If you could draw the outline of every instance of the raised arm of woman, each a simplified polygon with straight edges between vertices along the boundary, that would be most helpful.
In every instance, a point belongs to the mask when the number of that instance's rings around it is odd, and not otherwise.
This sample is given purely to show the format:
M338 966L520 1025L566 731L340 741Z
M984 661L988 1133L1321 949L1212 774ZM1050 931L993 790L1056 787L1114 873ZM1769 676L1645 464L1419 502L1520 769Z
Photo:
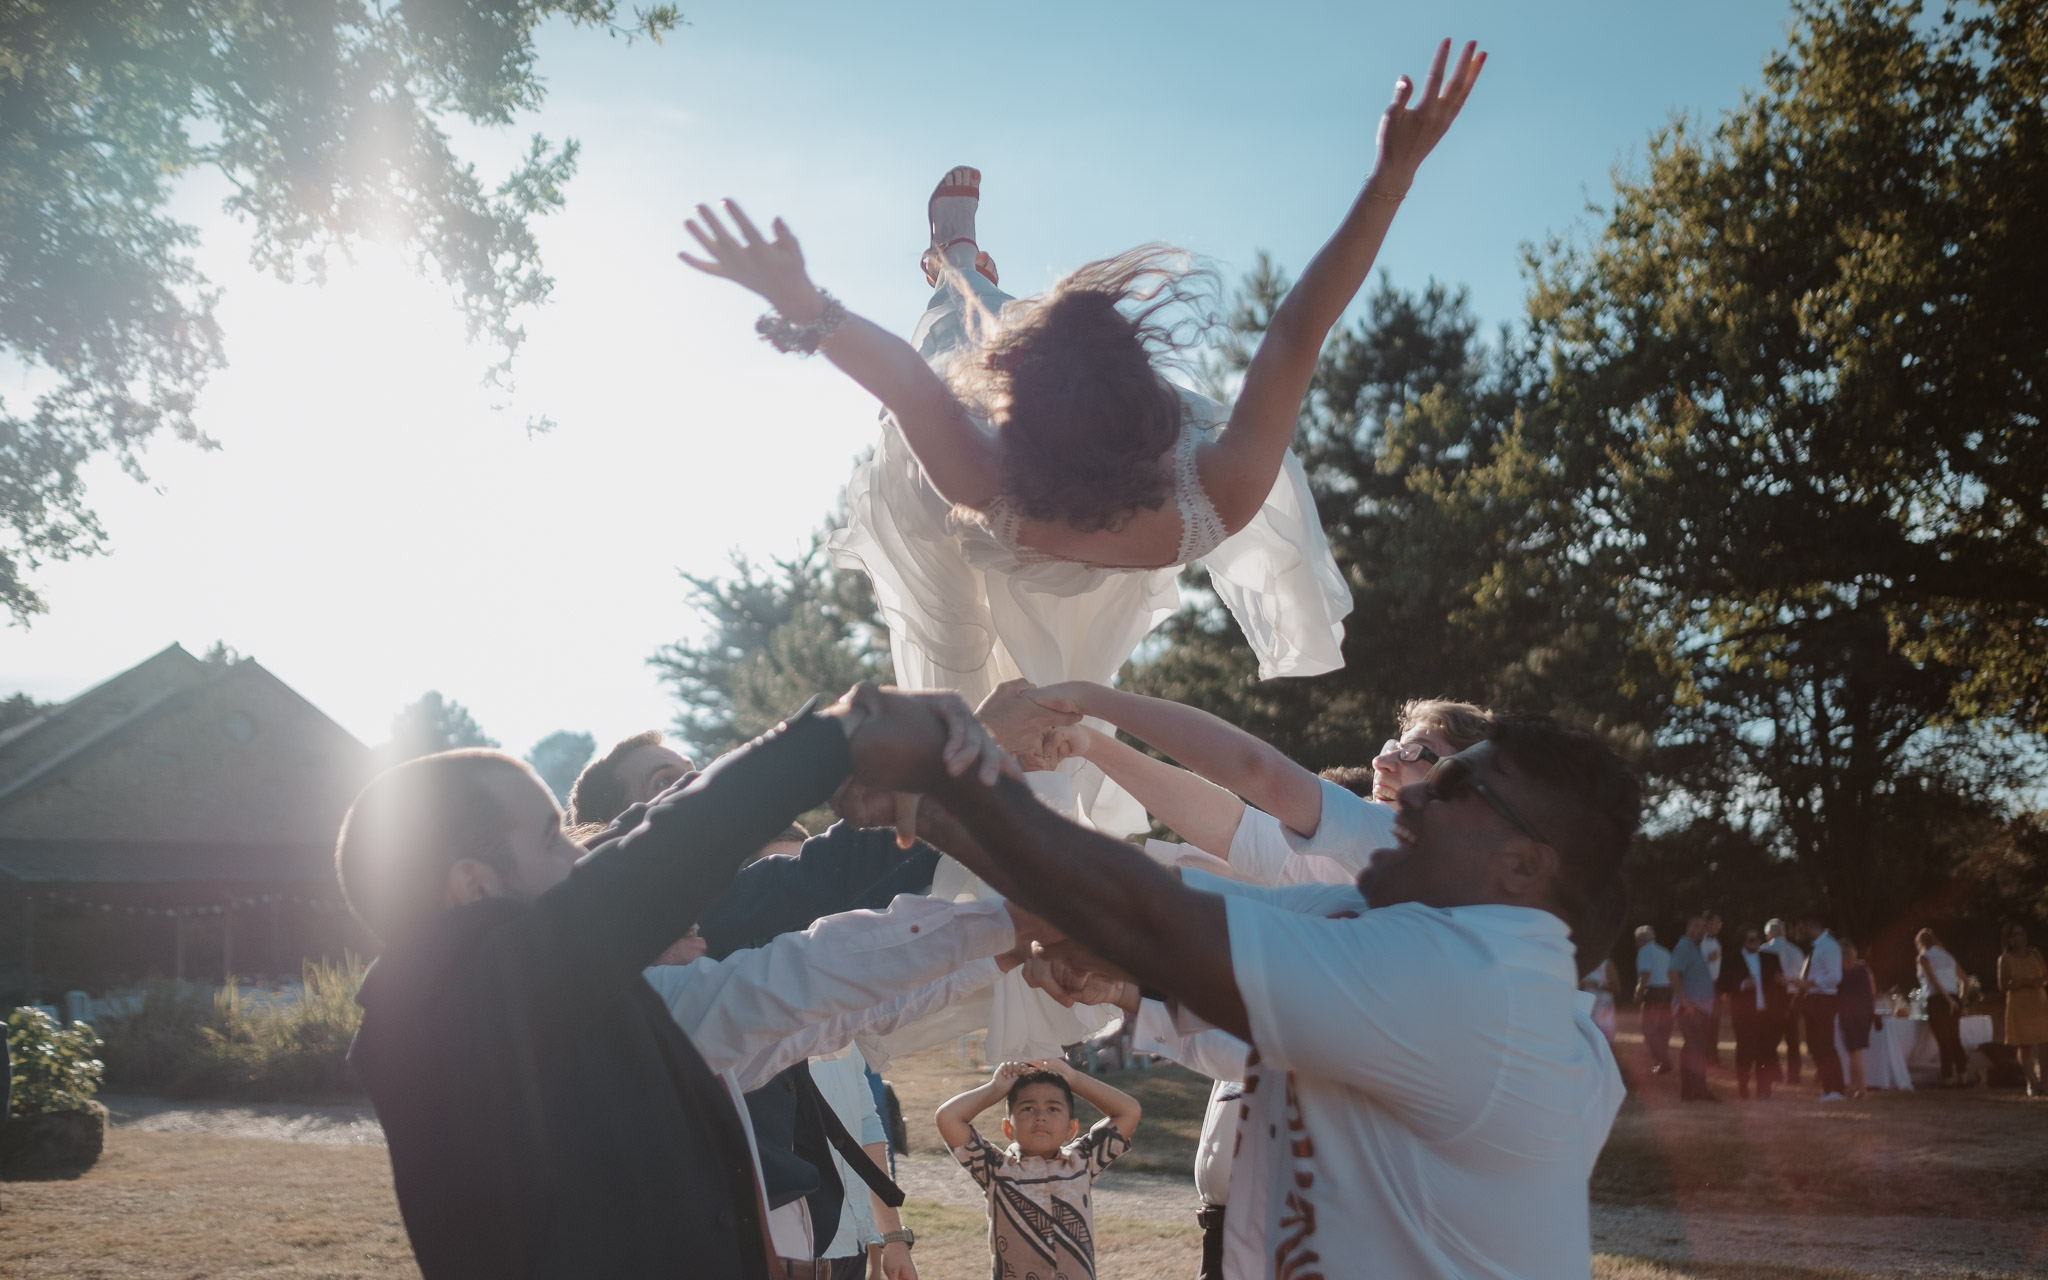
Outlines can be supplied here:
M1405 75L1398 80L1393 101L1380 121L1378 165L1333 236L1309 263L1276 310L1249 368L1226 430L1198 456L1202 485L1228 530L1235 532L1250 522L1269 493L1290 443L1325 341L1367 277L1389 227L1421 163L1456 119L1487 58L1468 42L1447 83L1444 75L1452 41L1446 39L1438 50L1418 106L1408 108L1413 82Z
M839 324L831 325L816 348L891 410L934 488L949 502L983 509L1000 494L1000 472L993 443L977 428L957 398L908 343L879 326L838 308ZM734 281L765 298L786 321L801 328L820 324L836 306L809 280L798 241L779 217L772 222L773 238L764 238L740 207L729 200L723 202L732 230L709 205L697 205L697 216L684 224L707 257L678 252L680 260L708 274Z

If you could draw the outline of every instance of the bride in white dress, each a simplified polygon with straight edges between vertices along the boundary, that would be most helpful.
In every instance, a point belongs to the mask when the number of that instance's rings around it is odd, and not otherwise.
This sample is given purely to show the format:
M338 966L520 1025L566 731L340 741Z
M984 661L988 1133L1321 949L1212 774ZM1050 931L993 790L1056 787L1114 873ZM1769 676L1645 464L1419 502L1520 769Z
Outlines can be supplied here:
M686 226L706 256L679 255L686 263L759 292L776 309L757 328L780 349L823 354L883 402L881 441L849 485L849 525L832 540L834 563L862 568L872 578L902 687L954 689L974 705L1005 680L1110 682L1144 637L1178 608L1177 570L1199 559L1257 655L1262 679L1337 670L1351 594L1328 548L1302 468L1289 446L1325 340L1360 288L1419 166L1456 118L1486 59L1469 43L1447 77L1449 40L1442 42L1417 105L1404 75L1380 124L1378 164L1342 222L1276 310L1231 406L1170 383L1158 370L1178 345L1172 324L1190 298L1180 254L1153 246L1082 267L1041 296L1019 301L997 289L995 265L974 240L981 174L968 167L948 172L928 204L932 243L923 264L937 290L910 343L848 311L809 280L796 239L779 218L764 237L735 203L725 202L728 225L707 205ZM1040 791L1075 816L1115 835L1144 829L1144 811L1091 767L1069 763L1066 778ZM1007 1036L1006 1058L1026 1043Z

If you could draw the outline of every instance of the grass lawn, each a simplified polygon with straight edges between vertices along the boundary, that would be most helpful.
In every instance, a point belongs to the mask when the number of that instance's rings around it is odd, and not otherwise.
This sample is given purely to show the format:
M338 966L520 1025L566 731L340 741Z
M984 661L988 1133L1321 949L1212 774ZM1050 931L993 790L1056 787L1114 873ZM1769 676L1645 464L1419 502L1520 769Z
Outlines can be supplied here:
M1852 1106L1819 1106L1809 1086L1770 1105L1677 1103L1675 1082L1653 1079L1626 1104L1592 1183L1596 1201L1782 1222L1808 1235L1836 1221L1845 1234L1877 1215L1916 1215L1953 1233L1956 1221L2048 1223L2048 1108L2002 1092L1880 1094ZM0 1276L89 1280L221 1277L416 1277L397 1212L383 1148L115 1128L101 1164L74 1181L0 1183ZM1182 1176L1189 1170L1207 1083L1175 1067L1111 1076L1147 1106L1131 1163ZM1097 1222L1100 1275L1158 1280L1194 1276L1199 1241L1190 1219L1166 1223L1105 1217ZM984 1221L976 1210L912 1199L904 1213L921 1237L916 1254L924 1280L982 1277L988 1268ZM930 1116L943 1099L986 1078L941 1048L900 1060L889 1073L904 1107L914 1152L943 1156ZM1595 1260L1596 1280L1854 1280L1867 1272L1757 1263L1671 1264L1604 1255ZM1981 1276L2042 1275L2038 1259L2029 1269L1985 1268Z
M384 1148L285 1142L208 1135L115 1130L100 1164L76 1180L0 1183L0 1276L32 1280L181 1280L278 1277L332 1280L378 1280L418 1276L399 1219ZM985 1276L988 1266L984 1219L977 1211L911 1200L903 1212L920 1237L916 1255L925 1280ZM1198 1248L1194 1227L1103 1220L1097 1223L1101 1272L1105 1277L1191 1275Z

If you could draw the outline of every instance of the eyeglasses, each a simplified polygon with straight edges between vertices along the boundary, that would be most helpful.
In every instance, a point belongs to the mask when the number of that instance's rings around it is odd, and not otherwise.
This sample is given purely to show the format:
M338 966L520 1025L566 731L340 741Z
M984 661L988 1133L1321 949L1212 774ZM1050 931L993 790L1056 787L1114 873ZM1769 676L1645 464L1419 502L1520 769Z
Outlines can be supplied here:
M1442 758L1434 750L1421 742L1405 743L1398 740L1388 740L1383 746L1379 754L1383 756L1393 756L1406 763L1421 761L1433 766Z
M1428 772L1423 784L1432 801L1454 802L1468 790L1477 795L1502 818L1532 840L1543 845L1551 843L1494 790L1474 775L1470 763L1461 757L1454 756L1437 760Z

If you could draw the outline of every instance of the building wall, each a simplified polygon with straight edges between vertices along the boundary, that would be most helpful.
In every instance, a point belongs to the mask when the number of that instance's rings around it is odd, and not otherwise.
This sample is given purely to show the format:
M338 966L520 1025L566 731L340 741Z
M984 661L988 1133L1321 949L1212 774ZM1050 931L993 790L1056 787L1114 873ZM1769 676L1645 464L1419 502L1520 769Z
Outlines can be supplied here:
M182 976L193 981L220 982L229 973L247 982L297 976L309 960L340 960L346 954L375 955L377 944L347 913L334 892L316 909L304 904L305 886L289 886L289 893L301 901L254 905L226 915L195 915L180 921L168 915L128 914L125 906L162 908L202 900L226 901L253 896L260 888L244 884L178 885L172 893L151 886L63 887L65 894L117 906L110 912L70 903L53 903L39 893L35 903L34 970L24 975L20 939L24 886L0 886L0 1004L19 1003L31 997L53 1003L74 988L98 996L148 977L172 977L180 974L178 933L184 931Z

